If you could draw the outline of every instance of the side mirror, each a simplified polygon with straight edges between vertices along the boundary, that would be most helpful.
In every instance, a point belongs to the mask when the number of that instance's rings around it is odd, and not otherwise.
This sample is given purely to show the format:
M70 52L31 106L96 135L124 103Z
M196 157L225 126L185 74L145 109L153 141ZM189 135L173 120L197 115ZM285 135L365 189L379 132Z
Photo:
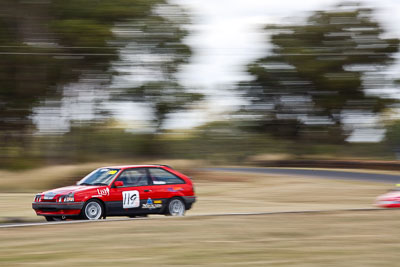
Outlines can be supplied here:
M123 181L115 181L114 184L115 187L120 187L124 186L124 185Z

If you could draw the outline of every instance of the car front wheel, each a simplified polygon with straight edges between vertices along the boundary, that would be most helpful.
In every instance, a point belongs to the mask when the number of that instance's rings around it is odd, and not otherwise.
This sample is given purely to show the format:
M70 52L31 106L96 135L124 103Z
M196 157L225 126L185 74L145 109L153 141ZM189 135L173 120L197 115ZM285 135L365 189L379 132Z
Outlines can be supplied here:
M185 212L185 205L183 201L179 198L174 198L169 202L167 210L166 215L173 216L184 216Z
M104 210L102 203L100 203L100 201L93 199L94 200L89 200L84 206L82 212L82 217L87 220L97 220L101 218L103 216Z

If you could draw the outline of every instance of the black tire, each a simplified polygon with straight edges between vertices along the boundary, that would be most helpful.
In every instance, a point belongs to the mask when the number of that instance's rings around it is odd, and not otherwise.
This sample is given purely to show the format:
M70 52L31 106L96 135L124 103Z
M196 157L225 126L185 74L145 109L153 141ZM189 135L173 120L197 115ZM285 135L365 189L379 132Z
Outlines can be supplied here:
M99 200L93 199L89 200L88 200L83 207L81 213L83 219L88 220L98 220L103 217L104 217L104 207L102 203Z
M175 198L170 199L166 208L166 215L169 216L184 216L186 210L186 206L183 200L180 198L175 197Z

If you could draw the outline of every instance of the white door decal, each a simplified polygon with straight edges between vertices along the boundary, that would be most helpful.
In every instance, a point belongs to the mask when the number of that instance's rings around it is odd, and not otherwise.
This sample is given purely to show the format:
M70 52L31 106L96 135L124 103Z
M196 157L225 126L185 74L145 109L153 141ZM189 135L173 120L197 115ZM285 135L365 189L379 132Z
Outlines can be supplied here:
M131 191L123 191L123 207L124 209L129 208L135 208L140 206L140 202L139 191L135 190Z

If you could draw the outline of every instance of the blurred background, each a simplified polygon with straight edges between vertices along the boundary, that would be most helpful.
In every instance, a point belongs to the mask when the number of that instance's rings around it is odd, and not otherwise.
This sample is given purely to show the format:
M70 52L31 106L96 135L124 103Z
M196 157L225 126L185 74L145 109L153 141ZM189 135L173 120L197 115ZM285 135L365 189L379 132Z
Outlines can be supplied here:
M400 168L400 0L367 0L351 1L329 0L216 0L0 0L0 248L0 266L13 266L46 264L76 266L183 266L203 265L220 266L344 266L399 266L399 212L373 208L375 199L393 186ZM73 184L95 168L108 165L141 163L168 164L194 179L197 200L187 218L167 219L158 215L126 221L108 220L104 223L66 224L10 228L8 224L45 221L32 210L33 193ZM311 167L313 170L290 170L247 168L253 166ZM241 166L245 168L205 168L215 166ZM339 167L353 170L321 170L316 169Z
M1 0L0 9L0 169L20 170L52 165L92 162L132 162L155 159L195 159L217 164L243 165L265 160L326 159L351 159L396 160L400 154L399 72L400 2L392 0L343 2L311 0L304 3L292 0L277 1L140 0Z

